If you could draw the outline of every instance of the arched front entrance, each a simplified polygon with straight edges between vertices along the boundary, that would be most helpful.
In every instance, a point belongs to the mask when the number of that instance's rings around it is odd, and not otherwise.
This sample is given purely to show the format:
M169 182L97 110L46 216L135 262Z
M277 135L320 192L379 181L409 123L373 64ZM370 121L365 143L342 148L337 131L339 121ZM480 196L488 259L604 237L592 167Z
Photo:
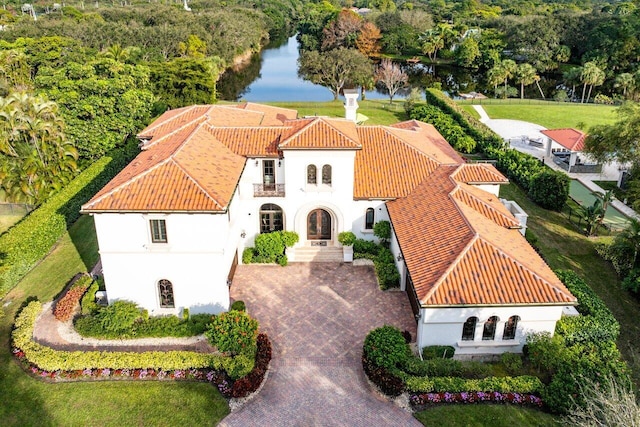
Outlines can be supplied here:
M308 214L307 221L307 240L330 240L332 227L331 222L331 216L328 211L321 209L315 209Z

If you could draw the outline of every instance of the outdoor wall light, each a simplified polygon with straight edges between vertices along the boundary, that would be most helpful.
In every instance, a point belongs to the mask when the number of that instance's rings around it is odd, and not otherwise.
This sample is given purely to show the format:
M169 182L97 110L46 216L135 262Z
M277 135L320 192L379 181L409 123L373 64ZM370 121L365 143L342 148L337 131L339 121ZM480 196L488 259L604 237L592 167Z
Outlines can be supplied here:
M279 159L278 163L278 167L281 167L281 162L283 162Z
M242 230L241 235L240 233L240 237L244 239L246 237L246 233L245 230Z
M397 261L402 261L404 259L402 255L403 254L398 254L397 259Z
M259 164L259 160L256 160L255 163L256 168Z

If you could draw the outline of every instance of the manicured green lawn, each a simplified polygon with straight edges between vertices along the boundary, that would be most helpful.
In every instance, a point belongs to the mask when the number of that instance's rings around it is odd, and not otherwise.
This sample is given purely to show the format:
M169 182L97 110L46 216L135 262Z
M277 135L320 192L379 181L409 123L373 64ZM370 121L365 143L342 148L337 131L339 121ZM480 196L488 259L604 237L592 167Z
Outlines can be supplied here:
M481 104L491 119L512 119L530 122L543 126L549 129L571 127L586 131L592 126L600 124L609 124L614 122L616 118L615 111L617 107L591 104L584 105L572 103L528 103L528 101L510 100L505 101L491 100L490 102ZM469 101L460 101L465 110L474 113Z
M538 238L538 244L545 259L552 269L571 269L581 276L606 304L611 310L620 324L620 336L616 343L624 358L632 369L632 375L636 387L640 387L640 343L637 339L640 335L640 324L636 321L640 315L640 302L627 291L621 288L618 277L610 263L604 260L595 252L594 245L600 238L588 238L573 226L563 214L542 209L530 201L521 189L512 184L501 188L500 197L516 201L529 215L527 226Z
M92 217L82 216L61 239L56 248L9 293L3 302L11 302L5 309L6 316L0 320L0 416L0 424L4 426L84 426L88 425L105 426L132 426L216 425L228 412L227 402L212 385L201 383L159 382L152 381L140 382L121 381L103 382L82 382L49 384L32 378L23 372L10 353L10 333L15 313L26 297L36 297L44 303L61 291L64 285L76 272L89 270L98 259L97 245Z
M510 405L501 405L479 404L477 405L455 405L437 406L415 414L416 418L425 426L470 427L478 427L482 426L495 427L553 426L560 425L559 421L553 416L538 410Z
M403 107L404 101L395 101L391 106L388 99L384 100L372 100L358 101L359 107L357 112L370 118L363 124L368 125L387 125L403 121L408 119ZM345 114L344 106L342 101L332 101L328 102L288 102L268 103L271 105L298 110L299 117L320 115L318 116L324 116L344 118Z

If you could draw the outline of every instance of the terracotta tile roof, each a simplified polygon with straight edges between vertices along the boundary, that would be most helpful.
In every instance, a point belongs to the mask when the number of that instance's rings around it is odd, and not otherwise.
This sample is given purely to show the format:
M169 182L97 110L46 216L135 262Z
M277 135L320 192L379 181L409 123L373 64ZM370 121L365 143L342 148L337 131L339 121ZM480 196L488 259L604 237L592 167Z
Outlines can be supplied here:
M284 133L289 131L289 127L217 127L210 129L211 133L220 141L226 145L230 150L239 155L247 157L275 157L280 155L278 145Z
M358 140L358 133L354 122L342 119L331 119L323 117L301 119L302 127L295 127L296 131L294 131L282 140L279 145L279 149L360 149L361 146ZM290 125L291 121L284 124Z
M560 128L562 129L543 130L540 132L564 147L572 151L582 151L584 147L584 143L586 136L586 134L578 130L571 128Z
M390 128L397 129L401 129L418 133L418 138L414 134L397 132L399 137L404 138L402 135L408 135L409 140L422 145L422 150L427 154L433 157L442 164L449 164L453 163L458 164L463 163L464 159L459 155L435 128L433 125L413 120L393 124Z
M477 163L473 164L462 164L452 176L456 181L471 184L506 184L509 182L507 178L498 171L493 165L484 163Z
M517 230L512 228L515 224L507 210L499 207L494 195L480 197L481 191L467 185L456 183L452 176L457 170L457 166L440 166L408 196L387 203L389 214L418 297L423 305L434 306L455 305L540 304L563 304L572 303L576 300Z
M261 125L266 126L279 126L288 120L293 120L297 118L297 110L283 108L248 102L236 105L236 108L260 112L264 114L264 116Z
M510 228L520 228L520 224L515 218L499 200L497 197L490 193L477 189L463 183L450 193L455 199L464 203L494 222L503 227Z
M141 153L82 208L82 212L129 211L223 211L229 205L246 160L230 150L213 136L208 126L199 124L190 134L181 139L174 138Z
M416 147L416 143L410 143L405 139L399 138L386 127L376 126L372 127L358 127L359 139L363 149L356 152L354 171L354 199L390 199L407 195L421 182L438 167L439 163Z

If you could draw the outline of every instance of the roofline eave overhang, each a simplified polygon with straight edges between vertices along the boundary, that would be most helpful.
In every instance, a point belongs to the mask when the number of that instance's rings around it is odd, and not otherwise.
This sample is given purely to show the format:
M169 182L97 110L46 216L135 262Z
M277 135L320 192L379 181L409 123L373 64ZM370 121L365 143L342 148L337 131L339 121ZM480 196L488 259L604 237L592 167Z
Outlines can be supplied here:
M354 147L343 147L329 148L323 147L325 148L315 147L289 147L283 146L278 145L278 150L284 151L285 150L289 150L312 151L353 151L362 150L362 146Z
M81 209L80 212L82 214L87 214L91 215L96 214L105 214L109 213L118 214L223 214L227 212L227 209L221 210L154 210L101 210L85 209Z
M475 308L484 307L512 307L535 306L577 306L579 302L575 301L571 301L567 302L542 303L544 302L536 303L506 303L484 304L457 304L443 305L445 304L437 305L426 305L422 302L420 308L428 309L431 308L466 308L471 307Z

